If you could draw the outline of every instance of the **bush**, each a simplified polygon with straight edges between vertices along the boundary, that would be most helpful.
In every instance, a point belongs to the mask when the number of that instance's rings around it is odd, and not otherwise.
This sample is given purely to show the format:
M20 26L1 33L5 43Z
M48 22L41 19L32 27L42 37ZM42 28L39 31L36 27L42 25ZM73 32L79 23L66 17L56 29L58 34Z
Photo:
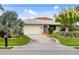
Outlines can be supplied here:
M0 37L3 38L5 34L3 31L0 31Z
M51 27L48 28L49 34L52 34L53 32L53 28Z
M79 37L79 31L74 31L66 32L62 31L58 33L60 34L58 35L63 36L74 37Z

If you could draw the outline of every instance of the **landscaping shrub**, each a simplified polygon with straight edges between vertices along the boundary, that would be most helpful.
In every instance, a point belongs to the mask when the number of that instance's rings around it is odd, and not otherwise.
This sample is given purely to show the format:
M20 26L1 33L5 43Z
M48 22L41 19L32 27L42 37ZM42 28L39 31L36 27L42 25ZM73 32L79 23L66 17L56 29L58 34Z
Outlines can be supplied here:
M0 31L0 37L3 38L5 33L2 31Z
M60 36L64 36L75 37L79 37L79 31L71 31L67 32L61 31L59 33Z
M48 28L49 34L52 34L53 32L53 28L51 27Z

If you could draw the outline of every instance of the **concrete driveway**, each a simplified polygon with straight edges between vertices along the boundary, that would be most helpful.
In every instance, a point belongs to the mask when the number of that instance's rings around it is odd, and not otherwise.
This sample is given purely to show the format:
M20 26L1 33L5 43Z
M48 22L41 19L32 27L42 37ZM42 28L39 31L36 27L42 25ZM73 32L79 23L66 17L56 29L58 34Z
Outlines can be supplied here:
M51 44L52 43L52 39L51 39L48 37L44 35L26 35L32 39L32 43L35 42L33 43L44 44Z

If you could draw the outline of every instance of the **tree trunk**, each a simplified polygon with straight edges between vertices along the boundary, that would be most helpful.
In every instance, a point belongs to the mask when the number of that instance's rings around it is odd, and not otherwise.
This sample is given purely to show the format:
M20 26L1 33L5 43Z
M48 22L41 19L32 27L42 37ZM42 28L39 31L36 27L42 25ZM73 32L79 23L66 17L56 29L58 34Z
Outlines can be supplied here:
M65 32L69 32L69 28L67 27L65 27Z
M12 38L13 35L12 30L10 30L10 34Z

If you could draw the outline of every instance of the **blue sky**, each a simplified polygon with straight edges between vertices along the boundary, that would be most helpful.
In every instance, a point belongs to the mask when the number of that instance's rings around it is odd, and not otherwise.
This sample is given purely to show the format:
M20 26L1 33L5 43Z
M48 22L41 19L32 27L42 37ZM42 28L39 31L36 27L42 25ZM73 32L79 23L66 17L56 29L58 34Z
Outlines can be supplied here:
M19 17L20 18L25 19L39 17L53 17L54 14L59 14L59 12L61 12L63 8L74 7L75 6L79 6L76 4L2 4L2 5L6 11L8 10L12 11L16 11L18 13Z

